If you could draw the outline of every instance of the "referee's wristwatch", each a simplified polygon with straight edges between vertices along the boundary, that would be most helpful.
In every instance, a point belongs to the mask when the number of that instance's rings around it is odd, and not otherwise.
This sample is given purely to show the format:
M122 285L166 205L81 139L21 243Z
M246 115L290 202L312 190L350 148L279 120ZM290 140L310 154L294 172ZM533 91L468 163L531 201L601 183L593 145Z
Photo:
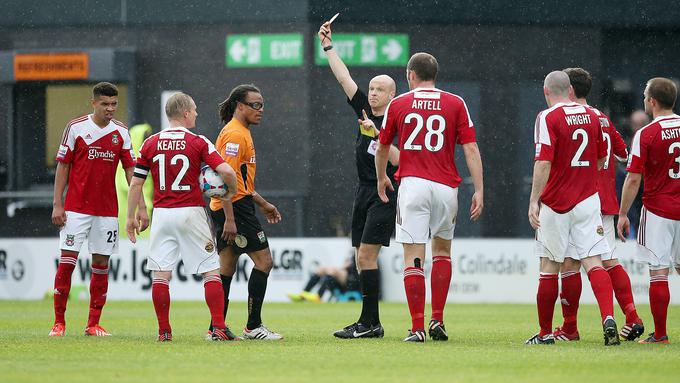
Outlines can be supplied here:
M325 47L323 47L323 49L324 51L328 51L332 49L333 49L333 45L332 44Z

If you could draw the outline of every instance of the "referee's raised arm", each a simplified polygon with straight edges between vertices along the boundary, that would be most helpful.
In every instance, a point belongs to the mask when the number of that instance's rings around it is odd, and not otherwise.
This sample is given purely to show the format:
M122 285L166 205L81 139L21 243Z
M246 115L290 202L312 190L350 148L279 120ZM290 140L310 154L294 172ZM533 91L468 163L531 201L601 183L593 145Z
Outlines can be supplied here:
M329 65L338 82L342 86L343 90L348 98L352 99L358 88L358 86L352 78L347 67L337 53L332 44L332 33L330 24L327 20L319 29L318 36L322 47L328 59Z

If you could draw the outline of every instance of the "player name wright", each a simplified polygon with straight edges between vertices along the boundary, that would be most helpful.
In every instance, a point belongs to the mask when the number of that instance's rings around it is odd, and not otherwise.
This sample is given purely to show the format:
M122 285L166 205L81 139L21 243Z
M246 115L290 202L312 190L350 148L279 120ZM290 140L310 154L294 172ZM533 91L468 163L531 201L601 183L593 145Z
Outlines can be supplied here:
M590 119L590 115L586 114L578 114L576 115L569 115L565 116L565 119L568 125L578 125L589 124L591 120Z

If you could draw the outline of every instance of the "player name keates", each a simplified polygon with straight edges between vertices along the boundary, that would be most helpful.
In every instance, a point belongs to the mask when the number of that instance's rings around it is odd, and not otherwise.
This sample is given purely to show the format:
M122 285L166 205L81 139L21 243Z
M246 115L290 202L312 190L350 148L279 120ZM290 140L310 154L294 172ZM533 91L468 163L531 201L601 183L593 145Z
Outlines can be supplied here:
M439 100L420 100L414 99L412 104L412 108L415 109L428 110L437 111L441 111L440 102Z
M184 150L186 146L186 142L183 140L159 140L157 143L157 150L166 151L173 151Z

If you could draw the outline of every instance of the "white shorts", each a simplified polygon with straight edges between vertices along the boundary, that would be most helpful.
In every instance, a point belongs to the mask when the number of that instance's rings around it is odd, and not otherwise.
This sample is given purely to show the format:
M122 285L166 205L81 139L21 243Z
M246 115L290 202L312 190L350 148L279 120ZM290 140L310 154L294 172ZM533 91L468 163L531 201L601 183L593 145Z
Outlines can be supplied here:
M66 220L65 224L60 231L60 249L68 251L80 252L82 245L87 238L88 242L88 251L92 254L98 254L108 256L118 253L118 232L119 226L117 217L109 217L88 215L71 211L66 211Z
M172 271L181 257L183 261L185 270L189 273L198 274L219 269L219 260L207 213L203 207L193 206L192 207L170 208L154 208L150 236L150 249L147 261L147 269L153 271Z
M601 254L601 260L604 261L618 259L615 253L615 250L617 246L616 241L616 229L614 225L614 215L605 215L601 217L604 229L604 236L609 246L610 250L607 254ZM581 259L577 257L576 249L573 243L569 243L569 246L567 250L566 257L578 260Z
M542 205L539 215L540 226L536 233L536 254L540 257L546 257L556 262L563 262L570 244L574 246L573 259L578 260L592 256L605 254L610 252L609 246L604 236L604 229L600 212L600 202L599 197L596 193L579 203L570 211L563 214L556 213L546 205Z
M680 221L663 218L649 211L643 206L637 236L638 245L636 255L636 261L647 263L651 270L656 270L680 266Z
M416 244L427 243L430 237L438 237L450 241L453 237L458 207L457 196L458 189L437 182L415 177L406 177L401 180L398 193L395 240L400 243Z

